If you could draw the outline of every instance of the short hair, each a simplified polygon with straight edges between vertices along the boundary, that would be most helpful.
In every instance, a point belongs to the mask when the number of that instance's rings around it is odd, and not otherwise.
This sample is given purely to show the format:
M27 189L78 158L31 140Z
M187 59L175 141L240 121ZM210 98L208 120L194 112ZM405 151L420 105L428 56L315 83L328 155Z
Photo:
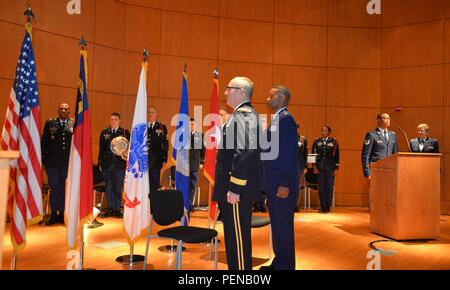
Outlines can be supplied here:
M118 112L114 112L110 114L112 115L110 116L115 116L119 118L120 120L121 116Z
M424 123L420 124L417 126L417 129L422 128L424 130L425 130L426 133L428 133L430 129L430 126L428 124Z
M245 77L238 77L239 79L244 81L243 85L242 87L246 95L249 99L252 97L254 84L249 78Z
M328 132L331 133L332 131L331 127L327 125L326 125L324 126L323 127L323 128L327 128Z
M219 107L219 111L222 110L226 112L227 114L227 110L226 107Z
M377 120L381 120L382 119L382 115L388 115L388 113L379 113L377 116Z
M191 122L195 122L195 120L192 116L190 119Z
M272 87L275 89L276 89L276 93L278 96L282 95L286 97L287 101L286 99L287 103L288 103L291 97L291 95L290 91L286 86L280 85L276 85Z

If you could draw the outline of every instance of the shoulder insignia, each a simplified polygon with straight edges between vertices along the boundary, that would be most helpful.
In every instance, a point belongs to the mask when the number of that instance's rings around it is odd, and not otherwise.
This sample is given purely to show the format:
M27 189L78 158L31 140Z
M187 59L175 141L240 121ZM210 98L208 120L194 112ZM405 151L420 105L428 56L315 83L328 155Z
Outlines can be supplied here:
M252 112L251 109L244 107L240 108L235 112L246 113L250 113Z

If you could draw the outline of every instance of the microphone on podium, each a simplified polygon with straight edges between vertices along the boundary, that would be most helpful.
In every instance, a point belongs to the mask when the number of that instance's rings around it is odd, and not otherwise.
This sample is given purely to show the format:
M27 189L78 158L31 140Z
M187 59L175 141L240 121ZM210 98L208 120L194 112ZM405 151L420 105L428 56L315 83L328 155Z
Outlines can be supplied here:
M398 130L403 133L406 143L408 147L408 151L411 152L412 152L410 145L409 140L405 131L400 127L398 127Z

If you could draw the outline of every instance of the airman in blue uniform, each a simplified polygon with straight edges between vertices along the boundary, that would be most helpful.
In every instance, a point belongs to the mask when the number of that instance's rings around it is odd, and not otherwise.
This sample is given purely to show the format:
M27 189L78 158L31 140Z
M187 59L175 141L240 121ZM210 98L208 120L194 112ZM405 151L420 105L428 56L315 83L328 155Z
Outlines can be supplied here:
M418 138L412 139L411 138L410 144L410 148L412 152L423 153L439 153L439 147L438 140L433 138L428 138L430 128L428 124L419 124L417 128L418 136Z
M382 113L377 115L377 121L378 127L371 131L366 134L362 150L362 164L363 172L364 176L370 180L371 175L370 164L387 157L398 152L398 143L397 136L394 132L387 130L390 125L390 116L386 113Z
M271 89L268 100L268 104L271 109L275 113L268 129L267 134L270 144L278 143L279 148L277 157L272 160L263 160L263 170L262 183L267 196L268 205L272 229L273 248L275 257L270 266L264 266L260 268L263 270L295 270L295 249L294 226L294 214L298 199L299 179L299 161L297 127L297 123L287 108L291 96L289 89L284 86L276 86ZM278 136L279 140L274 140L275 136Z

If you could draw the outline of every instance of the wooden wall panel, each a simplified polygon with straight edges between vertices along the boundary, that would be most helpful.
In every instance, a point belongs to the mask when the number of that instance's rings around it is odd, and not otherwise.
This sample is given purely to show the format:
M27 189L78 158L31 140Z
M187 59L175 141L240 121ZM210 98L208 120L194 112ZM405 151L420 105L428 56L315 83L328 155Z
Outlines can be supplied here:
M284 24L275 24L274 55L274 62L277 64L298 65L321 66L325 66L326 64L327 35L325 27L315 26L296 25Z
M450 106L450 64L445 64L444 67L444 78L443 76L444 82L444 106Z
M447 18L450 18L450 0L444 0L445 2L445 12L444 16Z
M444 22L444 38L445 36L444 43L444 62L449 63L450 63L450 50L448 49L450 46L450 19L446 19Z
M155 9L127 6L127 11L125 40L125 49L140 52L142 52L145 47L153 54L160 53L161 45L161 11Z
M272 23L227 19L221 18L220 21L219 54L219 58L223 60L227 60L247 62L272 63L273 59L274 40L273 37L273 25Z
M395 26L407 24L417 23L440 19L443 17L444 5L444 0L410 0L406 1L402 0L401 1L395 0L382 0L383 24L385 26Z
M188 56L206 58L217 58L218 44L218 19L214 17L187 14L171 12L163 12L162 17L161 39L162 43L161 50L163 54L173 55Z
M128 6L137 6L151 8L161 8L162 6L162 2L163 0L126 0ZM165 1L167 0L164 0Z
M102 0L100 1L96 1L95 32L95 38L96 42L105 45L123 49L124 48L125 40L126 14L127 8L126 4L113 0Z
M290 103L297 105L309 105L324 106L326 103L326 69L318 67L292 66L280 65L274 65L273 80L274 85L281 84L290 88L291 94L291 98Z
M6 111L7 105L8 105L8 101L10 94L12 86L13 81L12 80L0 78L0 95L2 96L0 99L0 107L3 113L2 113L3 115ZM2 116L0 125L3 126L3 124L5 116Z
M164 0L162 3L162 8L165 10L175 11L179 11L185 13L200 14L214 16L219 16L219 0Z
M330 2L329 13L329 18L328 25L333 26L361 27L373 27L380 28L382 24L382 15L370 15L366 12L366 8L368 1L364 0L334 0Z
M20 52L20 48L25 32L25 30L23 26L8 23L4 22L0 22L0 35L4 40L0 42L0 52L2 52L2 62L0 66L0 78L13 79L16 68L18 57ZM36 56L36 63L38 60Z
M380 110L376 108L372 109L367 108L363 110L359 108L327 107L327 125L332 128L332 133L338 140L341 149L354 150L361 150L365 135L367 131L372 130L376 127L376 116Z
M57 86L72 87L76 86L79 74L80 52L79 54L80 48L76 39L67 39L63 37L45 32L39 31L34 31L33 45L36 62L36 71L38 79L38 83L43 83Z
M327 71L327 106L350 107L373 108L379 108L381 104L381 80L382 70L363 69L329 68Z
M316 25L327 25L327 20L328 0L275 0L275 21L279 23L305 24Z
M274 18L274 0L227 0L225 1L220 1L220 16L227 18L235 18L257 20L264 21L268 21L272 22Z
M363 174L361 160L361 154L360 150L341 150L341 165L339 170L336 176L335 185L335 191L339 194L340 192L344 193L363 194L367 194L369 185L368 181L363 177Z
M444 138L440 140L441 150L441 151L446 153L450 153L450 107L444 107L443 116L443 132ZM450 167L448 167L448 168L450 172Z
M161 56L160 79L160 87L159 98L167 98L175 100L179 102L181 93L182 78L183 68L186 61L187 63L189 99L194 99L209 100L211 95L213 75L214 68L217 68L217 61L213 60L195 59L188 59L181 57Z
M395 69L386 69L383 73L383 105L392 107L399 106L443 106L443 74L444 67L441 65L434 65L436 66L431 66Z
M124 62L124 55L122 51L114 48L105 47L100 45L95 45L95 52L94 56L95 58L93 70L90 71L93 76L93 87L95 91L109 92L119 94L123 93L123 84ZM78 71L77 74L78 77Z
M376 69L381 68L381 32L379 29L357 28L338 28L330 27L328 31L328 65L332 67L361 68L369 68Z
M417 65L428 65L442 63L443 59L443 25L442 21L435 21L426 23L390 28L383 29L383 50L382 48L384 66L385 68Z
M35 28L68 36L78 39L83 35L87 41L94 41L95 25L96 1L84 1L81 7L82 13L79 15L71 15L64 13L66 10L67 1L53 0L42 0L38 1L32 1L33 10L37 16L34 23ZM59 11L62 13L55 13L55 11ZM16 1L7 1L10 2L18 2ZM23 22L23 18L19 20Z

